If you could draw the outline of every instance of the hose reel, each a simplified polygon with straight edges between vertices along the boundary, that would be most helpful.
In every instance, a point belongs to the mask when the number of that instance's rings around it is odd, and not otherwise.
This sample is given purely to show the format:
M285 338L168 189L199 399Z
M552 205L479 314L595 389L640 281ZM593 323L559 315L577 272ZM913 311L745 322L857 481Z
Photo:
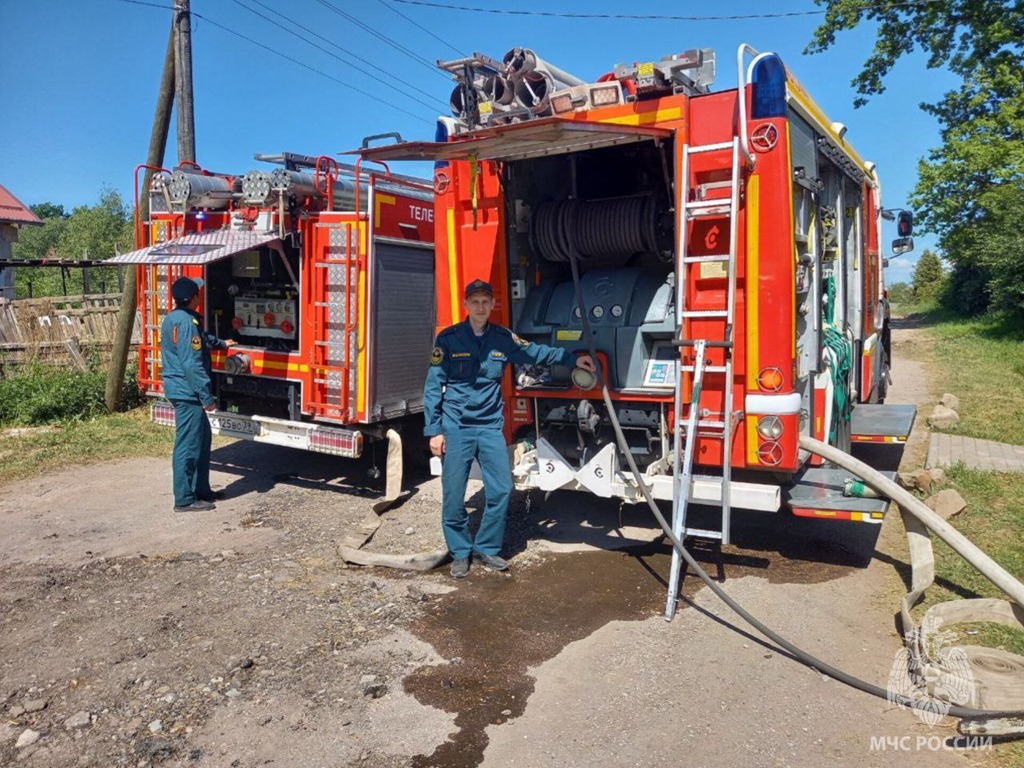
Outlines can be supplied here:
M569 262L571 249L584 261L617 257L625 258L642 253L657 253L665 258L665 254L659 243L661 213L658 200L653 193L589 201L573 200L552 201L539 205L533 217L531 234L535 251L539 252L546 260L554 262Z

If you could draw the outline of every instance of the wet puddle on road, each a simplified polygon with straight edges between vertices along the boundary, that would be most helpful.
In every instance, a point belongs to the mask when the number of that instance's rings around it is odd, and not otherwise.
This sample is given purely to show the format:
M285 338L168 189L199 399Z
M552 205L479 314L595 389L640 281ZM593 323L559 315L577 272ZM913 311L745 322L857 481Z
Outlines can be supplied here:
M662 614L671 550L658 544L627 552L600 552L548 555L542 563L517 569L514 560L512 576L487 572L479 567L414 626L414 632L447 659L460 659L458 663L421 668L405 679L404 688L423 704L455 713L457 731L431 754L416 756L411 764L417 768L471 768L481 763L488 740L485 728L523 715L535 682L528 670L556 656L566 645L586 637L611 621L638 621ZM851 571L849 564L831 564L785 557L774 552L727 549L721 558L713 551L693 552L713 578L720 561L727 580L752 575L783 583L817 583L837 578ZM703 584L694 574L684 579L684 596L691 597Z

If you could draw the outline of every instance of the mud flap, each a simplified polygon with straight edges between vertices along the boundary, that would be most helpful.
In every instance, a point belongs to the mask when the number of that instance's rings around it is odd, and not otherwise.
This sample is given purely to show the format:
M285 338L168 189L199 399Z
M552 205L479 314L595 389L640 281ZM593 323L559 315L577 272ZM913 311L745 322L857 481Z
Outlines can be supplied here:
M426 571L435 568L447 558L447 550L407 555L397 555L369 552L362 549L372 538L381 525L381 515L395 504L401 496L403 472L402 442L399 434L394 430L387 430L388 450L386 464L385 491L382 498L374 502L371 509L354 531L339 541L337 545L339 554L346 562L358 565L387 567L405 570Z

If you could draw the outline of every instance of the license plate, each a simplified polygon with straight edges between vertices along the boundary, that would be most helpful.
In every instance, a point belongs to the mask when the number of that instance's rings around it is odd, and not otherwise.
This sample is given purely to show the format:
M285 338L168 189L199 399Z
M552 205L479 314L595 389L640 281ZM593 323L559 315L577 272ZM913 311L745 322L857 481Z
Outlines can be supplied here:
M259 424L255 421L241 417L232 417L216 415L211 415L209 419L212 429L224 432L228 432L247 435L255 435L259 434Z

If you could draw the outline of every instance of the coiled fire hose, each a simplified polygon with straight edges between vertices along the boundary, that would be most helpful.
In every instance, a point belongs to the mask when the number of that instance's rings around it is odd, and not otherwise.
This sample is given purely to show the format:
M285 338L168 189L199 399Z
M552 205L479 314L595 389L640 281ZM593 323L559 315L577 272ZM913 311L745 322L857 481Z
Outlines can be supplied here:
M929 700L912 698L860 679L819 659L798 647L761 622L739 604L713 579L709 576L674 534L671 527L658 507L630 451L616 414L598 359L582 291L576 249L570 246L570 262L577 304L579 308L589 353L595 363L596 375L621 455L625 457L636 484L665 535L693 572L731 609L756 630L804 664L842 683L903 707L926 712L933 706ZM826 458L859 475L872 486L915 514L942 538L964 556L988 578L1012 597L1019 605L1024 606L1024 587L990 558L953 528L907 492L862 463L830 446L808 438L801 438L801 447ZM1024 722L1024 711L993 711L950 705L946 714L962 719L957 728L961 734L986 732L985 723L996 718ZM921 507L928 511L929 515L920 514Z

